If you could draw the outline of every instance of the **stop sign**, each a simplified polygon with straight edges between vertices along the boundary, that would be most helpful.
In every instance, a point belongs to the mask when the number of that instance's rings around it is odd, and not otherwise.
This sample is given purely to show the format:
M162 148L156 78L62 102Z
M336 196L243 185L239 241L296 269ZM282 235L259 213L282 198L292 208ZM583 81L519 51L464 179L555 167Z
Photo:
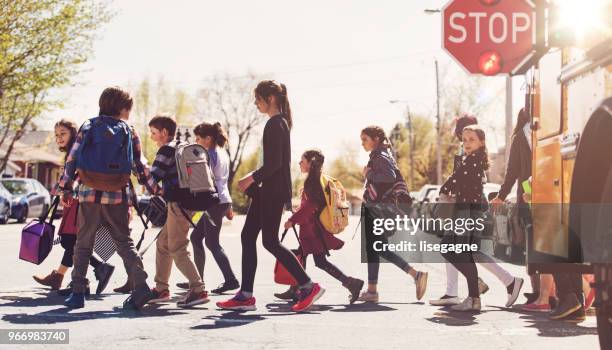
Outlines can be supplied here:
M452 57L470 73L477 74L492 75L506 73L512 74L514 69L519 67L533 55L536 41L536 18L535 7L532 1L526 0L450 0L442 10L443 26L443 47Z

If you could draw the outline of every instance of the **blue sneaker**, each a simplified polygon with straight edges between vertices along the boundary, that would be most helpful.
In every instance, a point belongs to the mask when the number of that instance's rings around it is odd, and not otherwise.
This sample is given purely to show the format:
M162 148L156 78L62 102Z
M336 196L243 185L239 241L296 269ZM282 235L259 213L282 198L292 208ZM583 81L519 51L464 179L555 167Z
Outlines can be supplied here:
M85 297L84 293L74 293L73 291L67 299L65 299L64 305L68 307L68 308L75 309L82 308L84 307Z

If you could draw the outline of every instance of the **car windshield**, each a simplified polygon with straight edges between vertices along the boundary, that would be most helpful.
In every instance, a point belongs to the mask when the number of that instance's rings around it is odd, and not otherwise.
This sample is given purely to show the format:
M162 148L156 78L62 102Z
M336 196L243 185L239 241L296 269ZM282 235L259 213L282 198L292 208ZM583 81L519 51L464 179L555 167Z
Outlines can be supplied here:
M6 180L2 181L3 186L13 195L23 195L28 193L29 189L26 182L25 181L9 180Z

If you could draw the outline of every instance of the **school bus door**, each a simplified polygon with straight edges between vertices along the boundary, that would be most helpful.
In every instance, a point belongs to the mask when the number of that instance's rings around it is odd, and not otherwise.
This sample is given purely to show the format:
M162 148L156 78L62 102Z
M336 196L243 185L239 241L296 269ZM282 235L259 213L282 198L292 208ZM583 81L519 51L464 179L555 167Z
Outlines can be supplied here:
M534 120L538 129L534 132L532 172L532 198L533 232L532 249L537 252L560 257L568 257L567 233L562 223L563 186L567 185L567 180L564 180L560 146L563 130L563 126L561 109L562 105L562 87L558 80L562 64L561 51L554 51L546 55L540 60L537 72L538 100L534 105Z

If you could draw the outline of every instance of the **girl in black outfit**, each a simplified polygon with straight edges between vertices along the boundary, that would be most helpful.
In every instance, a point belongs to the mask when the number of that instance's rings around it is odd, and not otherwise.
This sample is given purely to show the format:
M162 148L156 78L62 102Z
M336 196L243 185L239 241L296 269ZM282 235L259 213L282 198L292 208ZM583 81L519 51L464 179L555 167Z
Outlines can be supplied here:
M219 308L237 310L255 310L255 299L252 295L257 263L256 240L261 229L263 246L281 262L299 283L299 301L291 308L295 311L304 311L323 295L324 289L316 283L312 282L292 252L280 244L278 235L283 209L292 198L292 186L290 168L290 130L292 126L291 112L285 85L269 80L259 82L255 90L255 103L259 111L266 114L270 117L265 126L263 137L263 166L239 181L239 188L252 198L241 235L243 251L242 258L242 288L232 299L216 303Z
M489 167L487 151L485 142L486 140L484 131L478 126L472 125L464 128L462 134L463 146L465 154L453 173L442 186L440 193L455 197L456 202L454 219L466 219L471 217L474 221L480 217L483 209L483 187L482 180L485 172ZM480 311L481 307L478 286L478 273L471 250L460 253L450 252L441 254L466 277L469 291L469 296L461 303L451 308L456 311ZM476 231L459 234L446 234L440 243L447 244L468 244L477 243Z

